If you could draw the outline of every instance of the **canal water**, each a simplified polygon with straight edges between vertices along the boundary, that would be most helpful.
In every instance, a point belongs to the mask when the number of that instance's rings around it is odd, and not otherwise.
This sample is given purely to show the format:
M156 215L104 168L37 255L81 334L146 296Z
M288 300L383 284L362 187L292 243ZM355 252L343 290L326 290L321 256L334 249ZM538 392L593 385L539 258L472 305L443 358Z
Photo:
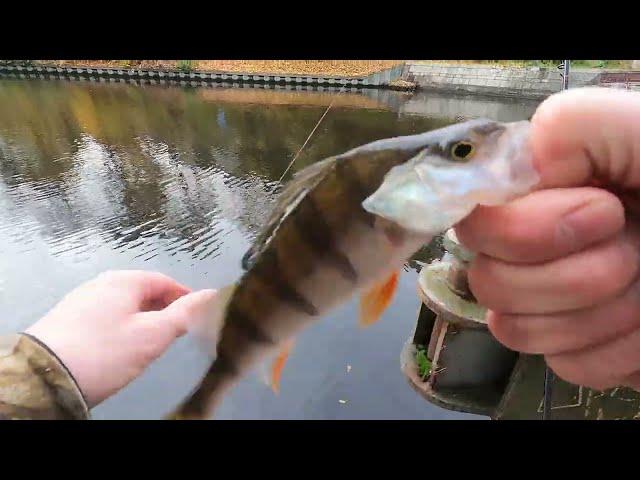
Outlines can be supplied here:
M300 169L324 158L380 138L417 133L456 122L456 116L482 116L505 121L529 119L537 104L531 102L371 91L362 94L240 88L195 88L50 80L0 79L0 334L24 329L50 309L66 292L103 271L113 269L143 269L160 271L195 289L222 287L241 274L240 260L272 207L279 178L331 102L333 106L286 178ZM414 325L419 305L416 290L416 262L410 262L401 278L397 298L380 322L365 330L357 327L357 304L353 300L300 336L283 373L281 395L275 396L256 377L248 377L232 391L214 417L221 419L426 419L483 418L444 410L425 402L410 388L400 371L399 354ZM92 411L96 419L156 419L168 412L194 386L207 367L208 358L185 336L133 383ZM428 261L434 249L425 249L420 260Z

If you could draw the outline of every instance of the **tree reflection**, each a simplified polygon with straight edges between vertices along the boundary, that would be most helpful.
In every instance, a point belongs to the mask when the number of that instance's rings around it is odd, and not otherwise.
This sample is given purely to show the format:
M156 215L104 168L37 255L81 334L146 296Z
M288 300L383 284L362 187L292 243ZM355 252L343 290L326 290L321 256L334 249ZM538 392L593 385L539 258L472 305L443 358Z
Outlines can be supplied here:
M1 198L7 207L0 217L0 226L6 230L28 224L50 243L96 233L123 249L132 242L148 241L149 252L158 247L153 242L162 238L166 249L182 248L196 256L209 254L223 219L250 238L259 229L272 204L278 180L336 94L282 95L288 92L262 90L258 97L253 90L242 89L207 97L207 89L52 81L0 80L0 166ZM403 117L363 96L341 96L298 159L291 173L326 157L381 138L422 132L452 122L448 119Z

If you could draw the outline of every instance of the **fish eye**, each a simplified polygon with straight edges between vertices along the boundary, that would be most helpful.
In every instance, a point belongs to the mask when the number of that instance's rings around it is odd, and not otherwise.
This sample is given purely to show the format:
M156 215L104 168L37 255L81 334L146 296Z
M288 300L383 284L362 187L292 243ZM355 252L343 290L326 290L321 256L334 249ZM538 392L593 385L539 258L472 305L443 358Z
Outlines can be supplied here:
M465 141L461 141L454 144L451 149L451 156L456 160L461 161L469 159L473 154L475 149L473 144L469 142Z

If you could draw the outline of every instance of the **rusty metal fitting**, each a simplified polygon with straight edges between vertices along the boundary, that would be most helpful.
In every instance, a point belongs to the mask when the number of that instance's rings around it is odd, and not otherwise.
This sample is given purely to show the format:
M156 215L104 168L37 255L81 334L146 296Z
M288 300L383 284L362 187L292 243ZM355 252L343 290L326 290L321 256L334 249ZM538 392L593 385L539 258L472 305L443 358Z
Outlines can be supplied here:
M462 246L451 228L443 237L443 246L446 252L441 259L422 269L418 279L418 293L421 300L421 308L413 338L408 342L402 355L402 368L412 387L427 400L448 409L487 415L492 415L502 395L504 387L517 358L516 354L499 344L488 331L485 319L486 310L476 302L469 290L467 275L469 264L474 254ZM431 373L423 379L417 373L416 356L418 345L423 346L427 358L431 363Z

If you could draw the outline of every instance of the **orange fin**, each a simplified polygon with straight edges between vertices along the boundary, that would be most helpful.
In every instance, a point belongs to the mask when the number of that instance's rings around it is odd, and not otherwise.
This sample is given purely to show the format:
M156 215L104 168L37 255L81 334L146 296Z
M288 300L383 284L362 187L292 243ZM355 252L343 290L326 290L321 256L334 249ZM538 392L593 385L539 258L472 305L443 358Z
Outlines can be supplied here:
M271 369L270 381L270 385L274 393L278 394L280 389L280 382L283 369L288 359L291 350L294 344L294 340L289 340L285 342L277 356L273 362Z
M382 281L377 283L361 296L360 307L360 315L359 324L363 327L369 326L377 322L393 300L398 285L399 275L399 271L393 271L391 275Z

